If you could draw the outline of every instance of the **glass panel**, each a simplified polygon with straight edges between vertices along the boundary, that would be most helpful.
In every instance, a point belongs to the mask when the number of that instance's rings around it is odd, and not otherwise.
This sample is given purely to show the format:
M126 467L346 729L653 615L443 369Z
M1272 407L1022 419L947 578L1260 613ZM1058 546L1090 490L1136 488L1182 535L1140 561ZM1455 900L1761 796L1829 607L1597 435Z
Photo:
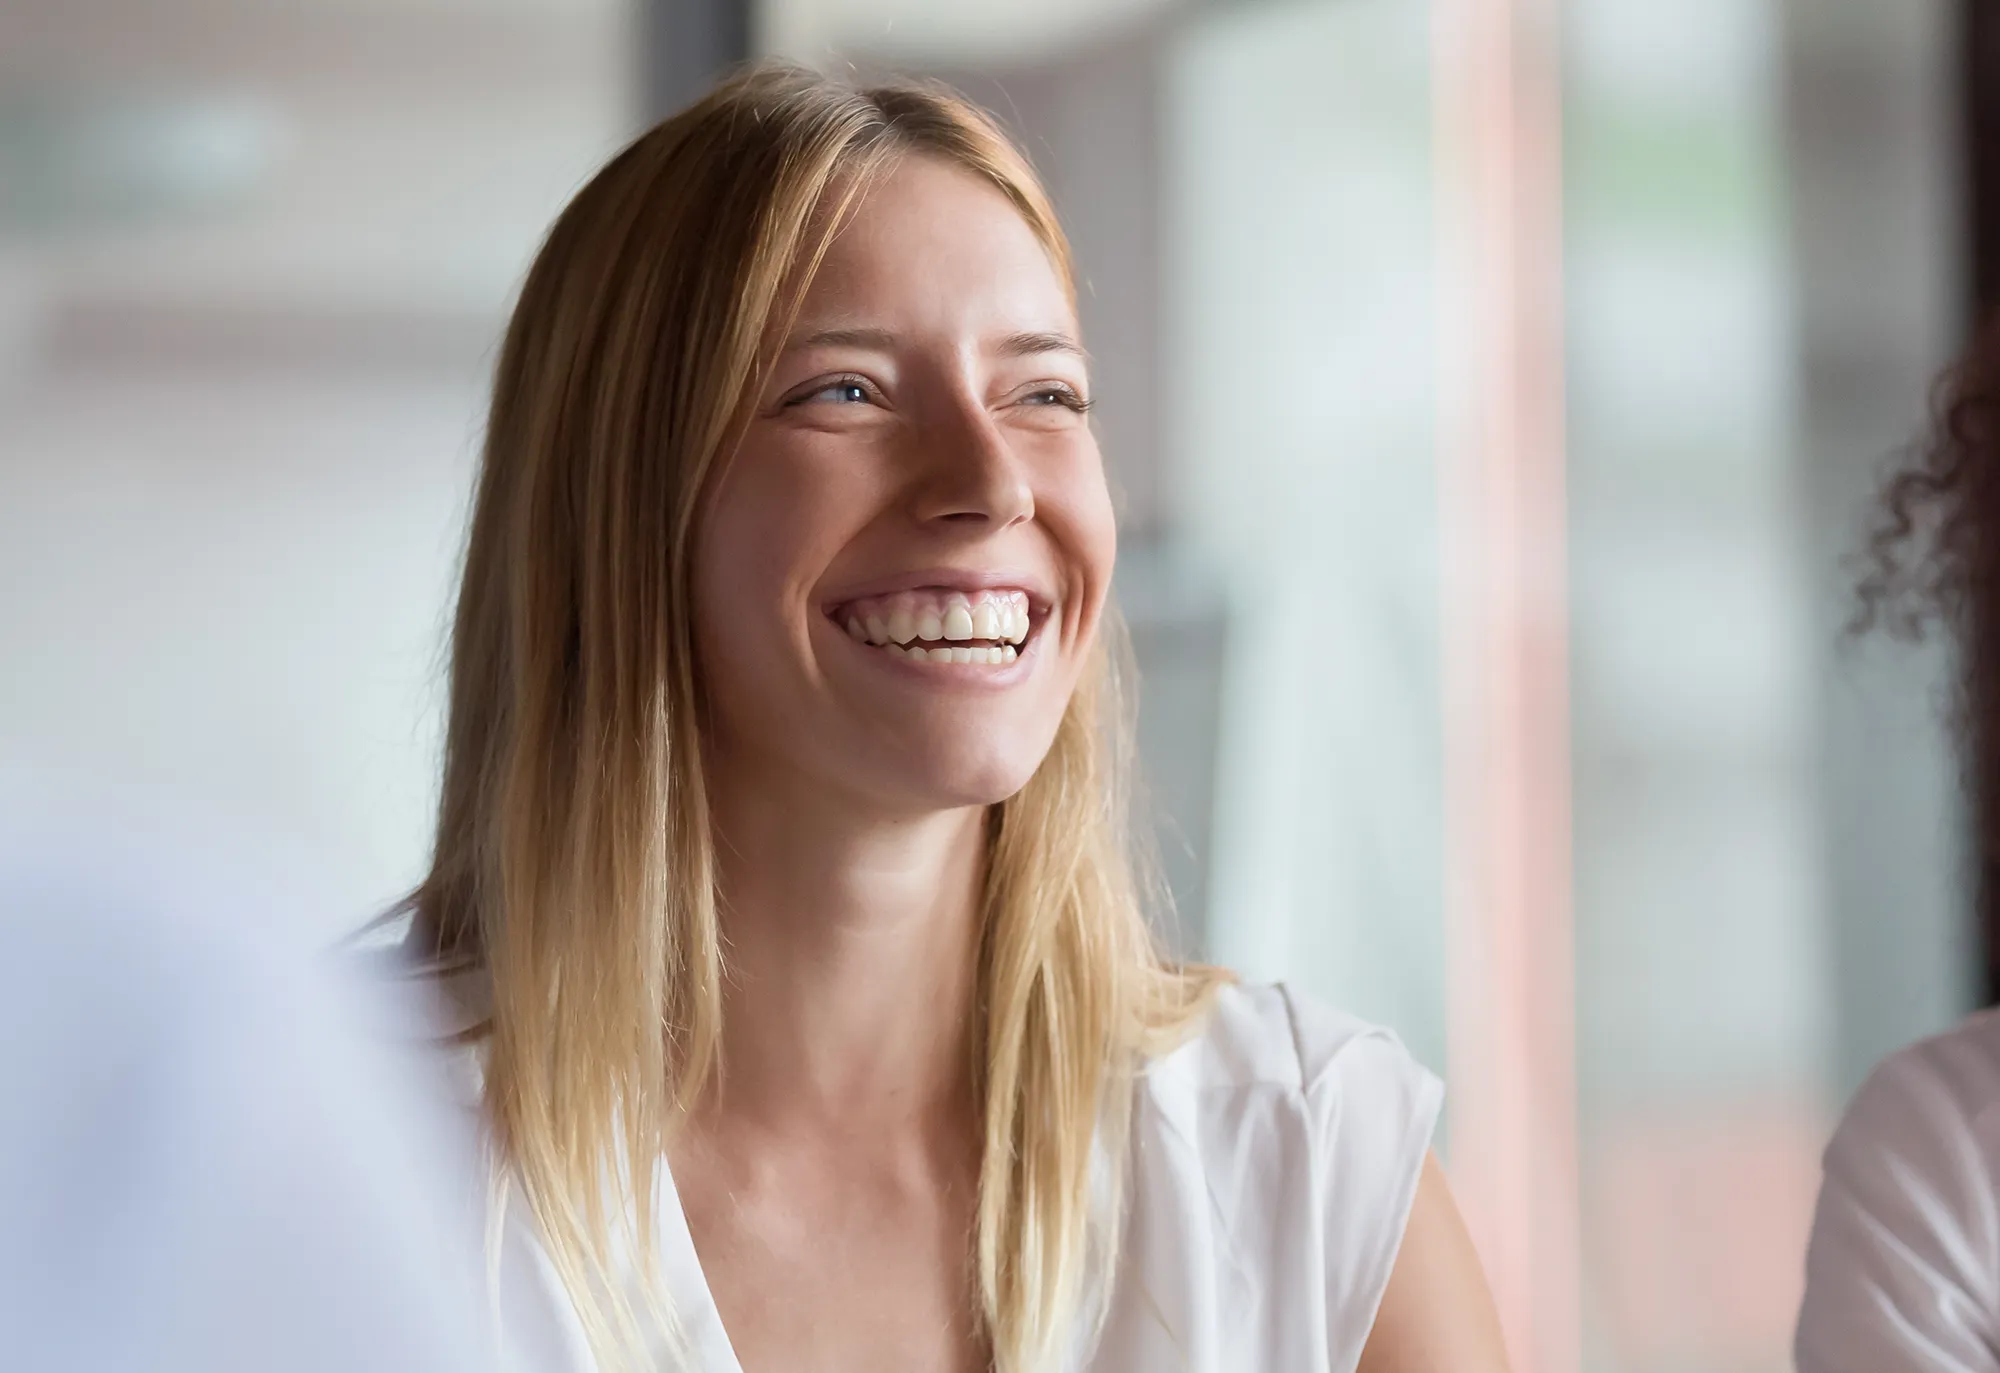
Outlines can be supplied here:
M1442 802L1433 279L1435 274L1427 14L1399 0L1325 0L1221 11L1183 26L1167 49L1164 105L1169 356L1163 393L1167 501L1176 529L1204 564L1225 570L1233 611L1225 687L1208 948L1252 978L1282 979L1398 1029L1421 1058L1444 1066Z
M1813 726L1814 623L1805 586L1801 513L1790 466L1792 333L1784 210L1778 16L1767 3L1701 3L1665 10L1623 0L1593 0L1570 8L1568 259L1578 1037L1587 1367L1606 1370L1784 1368L1823 1131L1817 1091L1827 1016Z

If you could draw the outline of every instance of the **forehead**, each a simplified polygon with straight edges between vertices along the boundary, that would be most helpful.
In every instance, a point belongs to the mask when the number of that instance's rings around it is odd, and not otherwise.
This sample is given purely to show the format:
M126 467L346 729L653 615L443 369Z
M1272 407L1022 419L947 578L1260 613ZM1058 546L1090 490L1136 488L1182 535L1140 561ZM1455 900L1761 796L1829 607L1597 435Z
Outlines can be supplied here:
M803 302L801 324L854 323L917 332L1073 330L1075 323L1066 286L1046 247L1017 208L995 186L970 172L933 157L905 157L867 187L831 244Z

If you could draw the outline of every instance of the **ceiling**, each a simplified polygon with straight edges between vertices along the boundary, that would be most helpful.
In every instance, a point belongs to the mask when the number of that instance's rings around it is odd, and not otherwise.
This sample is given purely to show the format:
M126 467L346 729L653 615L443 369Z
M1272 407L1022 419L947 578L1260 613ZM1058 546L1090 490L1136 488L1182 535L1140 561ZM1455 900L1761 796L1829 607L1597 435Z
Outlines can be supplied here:
M635 8L625 0L175 0L35 0L0 7L0 173L12 147L14 200L0 203L0 316L33 308L43 333L100 348L121 339L182 338L233 347L315 327L364 350L436 326L452 339L488 335L546 225L577 185L633 132L638 100ZM1029 64L1163 12L1176 0L766 0L756 26L763 48L818 63L843 57L964 68ZM37 155L36 177L18 171Z
M631 132L632 75L626 7L611 0L185 0L168 7L140 0L52 0L0 9L0 158L37 166L43 207L13 205L0 235L0 277L33 280L32 302L48 332L110 340L131 332L216 337L219 326L268 338L288 320L303 329L381 317L400 330L437 320L460 330L497 317L543 229L576 185Z
M1175 0L849 0L764 0L759 17L762 41L769 49L808 60L859 53L878 59L967 67L982 64L1017 66L1045 60L1143 22L1176 6Z

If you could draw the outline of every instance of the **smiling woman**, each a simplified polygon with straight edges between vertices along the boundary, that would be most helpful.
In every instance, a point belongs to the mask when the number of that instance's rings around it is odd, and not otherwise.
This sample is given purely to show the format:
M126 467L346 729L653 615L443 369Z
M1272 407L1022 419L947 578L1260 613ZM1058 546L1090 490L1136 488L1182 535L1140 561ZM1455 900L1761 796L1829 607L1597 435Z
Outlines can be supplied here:
M1384 1030L1156 953L1125 852L1126 753L1109 589L1116 544L1063 236L1025 161L981 114L933 88L848 89L794 68L762 68L726 84L616 157L561 215L529 276L500 358L456 626L447 757L435 867L412 901L412 937L463 1011L471 1093L494 1142L500 1314L530 1368L1231 1370L1499 1368L1498 1341L1477 1266L1427 1148L1439 1089Z

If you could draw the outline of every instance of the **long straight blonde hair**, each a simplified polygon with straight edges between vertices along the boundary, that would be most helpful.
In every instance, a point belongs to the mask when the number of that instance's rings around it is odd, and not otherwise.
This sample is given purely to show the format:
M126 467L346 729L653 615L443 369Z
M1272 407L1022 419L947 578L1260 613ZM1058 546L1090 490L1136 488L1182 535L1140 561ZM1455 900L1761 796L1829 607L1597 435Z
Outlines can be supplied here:
M944 90L911 85L856 91L802 69L767 64L729 81L627 147L582 189L556 222L527 277L499 358L454 630L445 770L433 868L412 899L418 936L444 964L484 969L491 984L484 1099L507 1185L524 1198L602 1364L624 1366L641 1350L642 1304L672 1325L652 1255L657 1172L675 1128L711 1084L719 1053L723 959L699 730L702 686L691 619L690 552L704 488L728 453L816 266L856 198L900 156L942 158L998 188L1038 235L1074 298L1068 249L1046 195L1021 155L986 117ZM1197 1022L1220 974L1165 963L1149 934L1127 852L1128 739L1112 625L1032 781L990 814L975 1029L983 1146L972 1250L986 1335L1002 1373L1040 1369L1076 1333L1084 1293L1111 1272L1120 1158L1134 1074ZM627 1291L635 1271L654 1295L635 1305Z

